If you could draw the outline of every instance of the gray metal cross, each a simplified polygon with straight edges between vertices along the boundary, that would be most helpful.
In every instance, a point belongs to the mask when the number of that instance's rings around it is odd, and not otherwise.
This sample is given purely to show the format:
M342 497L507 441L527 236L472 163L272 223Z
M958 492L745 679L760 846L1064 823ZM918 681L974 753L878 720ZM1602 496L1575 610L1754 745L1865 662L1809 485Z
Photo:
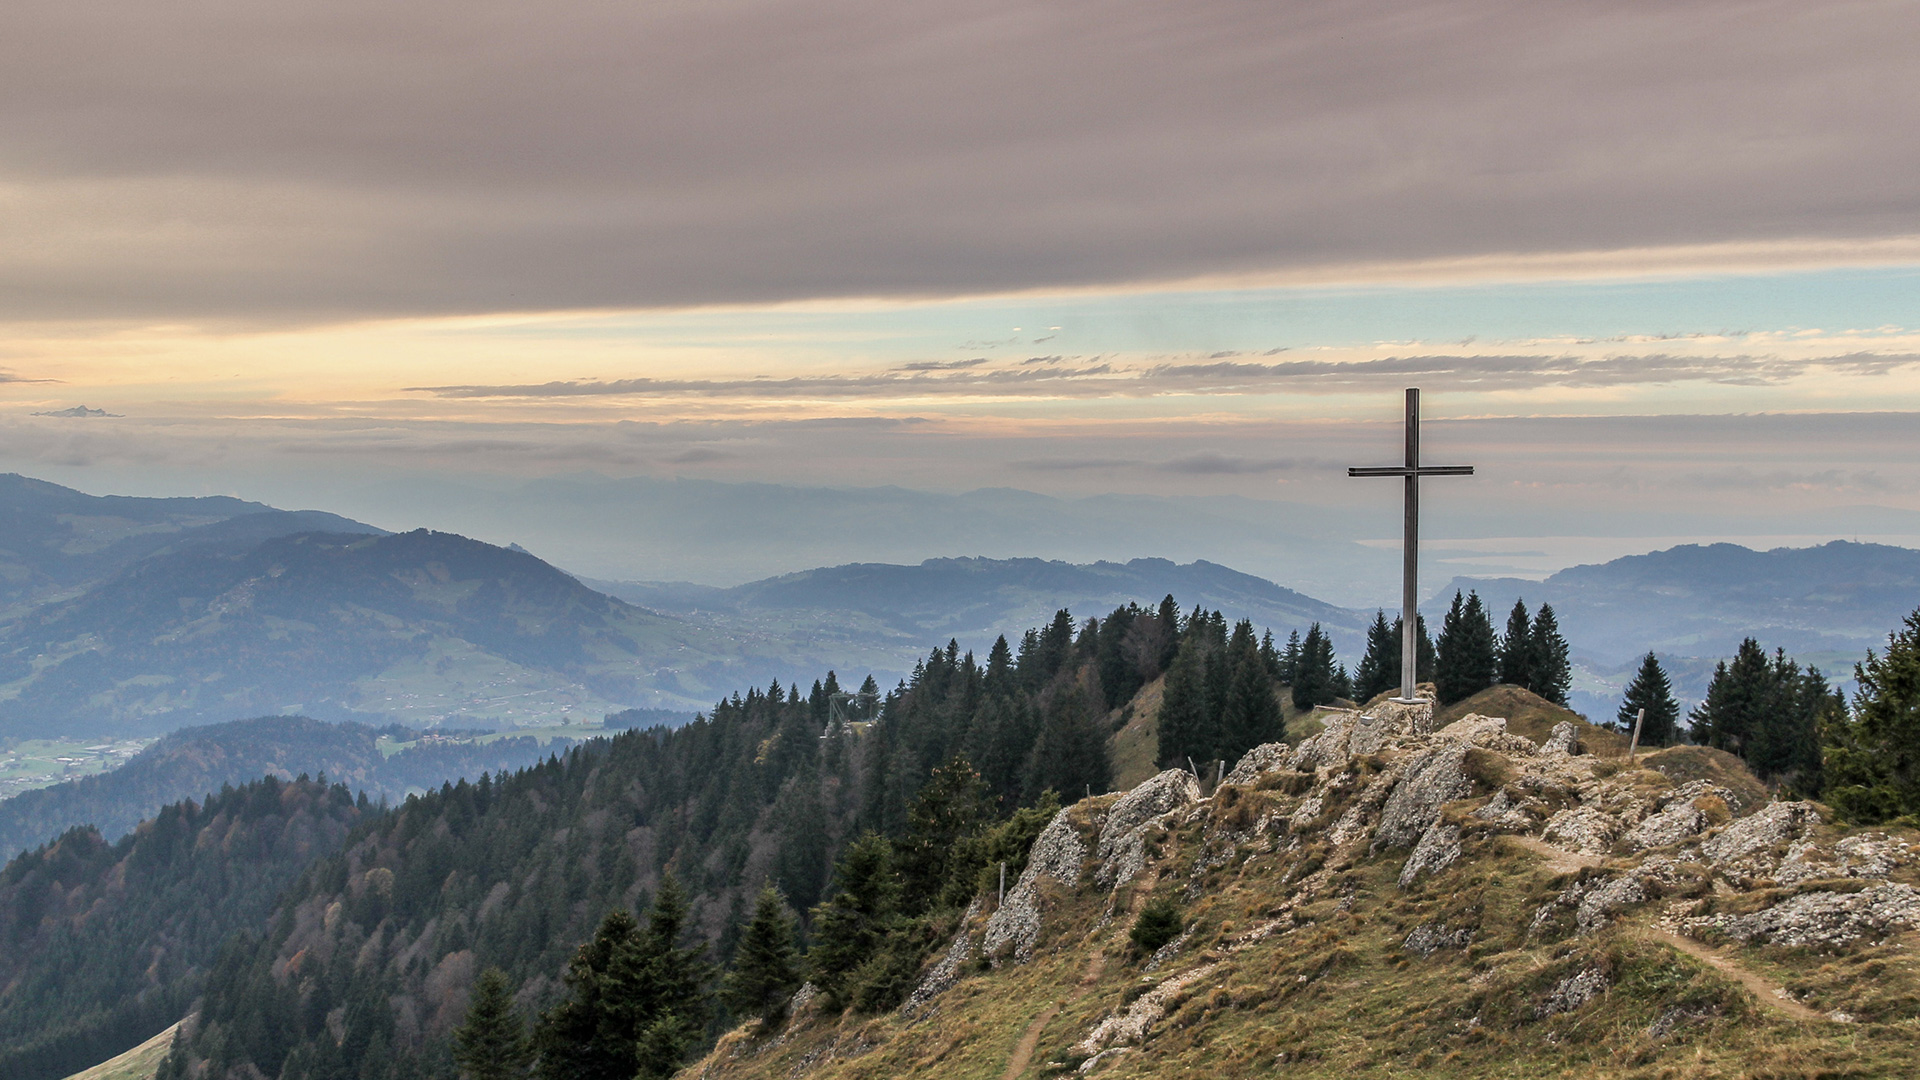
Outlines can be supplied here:
M1420 477L1473 475L1473 466L1421 466L1419 459L1419 389L1409 387L1405 392L1405 465L1397 467L1355 467L1349 469L1349 477L1404 477L1403 600L1401 630L1401 690L1396 702L1415 703L1414 690L1417 672L1418 640L1417 551Z

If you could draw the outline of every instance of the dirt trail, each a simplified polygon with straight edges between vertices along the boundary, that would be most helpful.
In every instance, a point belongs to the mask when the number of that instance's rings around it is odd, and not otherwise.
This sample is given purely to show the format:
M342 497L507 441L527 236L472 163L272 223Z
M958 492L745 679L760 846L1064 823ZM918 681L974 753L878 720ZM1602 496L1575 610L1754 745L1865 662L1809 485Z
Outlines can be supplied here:
M1540 856L1551 870L1558 874L1570 874L1586 868L1601 865L1604 859L1566 851L1547 844L1538 838L1527 836L1509 836L1510 840L1522 848Z
M1086 970L1072 993L1061 1001L1049 1006L1029 1025L1016 1045L1007 1067L1002 1076L1002 1080L1016 1080L1028 1067L1043 1031L1063 1008L1078 1001L1096 984L1103 973L1107 958L1104 949L1099 949L1090 957ZM1158 883L1160 874L1156 869L1149 878L1134 883L1127 907L1129 915L1136 916Z
M1699 942L1676 933L1655 927L1648 931L1657 940L1704 962L1746 987L1763 1004L1798 1020L1822 1021L1831 1019L1789 996L1783 987L1744 967L1732 958L1721 955Z

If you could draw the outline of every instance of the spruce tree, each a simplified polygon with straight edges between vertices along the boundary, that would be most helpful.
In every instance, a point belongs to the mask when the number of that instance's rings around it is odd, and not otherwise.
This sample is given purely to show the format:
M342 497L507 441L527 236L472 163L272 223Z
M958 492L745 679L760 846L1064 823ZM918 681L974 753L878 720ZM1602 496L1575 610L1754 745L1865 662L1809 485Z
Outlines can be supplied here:
M1770 661L1755 639L1743 639L1730 665L1726 660L1717 663L1705 697L1690 713L1692 740L1697 743L1743 756L1751 741L1759 715L1769 704L1773 679Z
M1300 657L1292 689L1292 699L1296 709L1305 710L1334 701L1337 696L1335 673L1335 659L1330 640L1317 622L1311 625L1300 649Z
M1496 676L1498 663L1493 627L1476 592L1470 592L1464 603L1457 591L1437 646L1436 671L1436 688L1439 704L1444 706L1464 699L1492 685Z
M1543 603L1536 615L1530 635L1530 669L1528 689L1540 697L1563 707L1567 705L1572 676L1568 644L1559 632L1556 617L1550 604Z
M1075 680L1057 687L1045 704L1039 733L1034 743L1028 764L1027 797L1030 802L1049 789L1060 792L1070 800L1085 794L1103 794L1111 784L1111 767L1107 743L1107 731L1093 711L1087 691Z
M955 855L961 842L991 821L990 795L982 777L963 756L956 756L942 766L936 767L917 795L909 812L907 833L895 852L903 888L903 910L910 915L918 915L939 898L954 869Z
M1290 687L1294 682L1297 676L1302 647L1300 632L1296 629L1290 631L1287 643L1280 656L1280 681Z
M1250 626L1246 645L1230 646L1226 661L1232 667L1228 695L1220 726L1220 743L1214 755L1231 763L1253 747L1280 739L1283 734L1283 723L1268 666L1256 646L1251 645Z
M1499 682L1522 688L1530 688L1532 681L1532 634L1531 619L1523 599L1517 599L1507 621L1505 634L1501 638L1499 648Z
M1901 816L1920 817L1920 609L1907 616L1900 631L1890 635L1884 654L1869 651L1866 660L1855 666L1857 689L1852 714L1831 704L1824 714L1825 798L1845 820L1861 823L1881 823Z
M1399 685L1398 671L1400 664L1396 636L1386 621L1383 610L1377 610L1376 618L1367 631L1366 651L1354 673L1354 699L1363 704L1382 693L1397 689Z
M808 960L811 980L821 989L829 1006L837 1011L852 1003L848 994L850 977L857 968L876 955L898 914L900 885L894 869L890 842L871 831L849 845L836 870L836 891L830 900L813 910L814 937Z
M506 974L497 967L489 967L475 982L464 1022L453 1032L453 1056L466 1080L519 1080L527 1076L533 1054L520 1016L514 1004Z
M622 993L612 983L616 958L638 947L639 925L627 911L616 909L603 919L593 938L577 950L562 980L570 995L543 1015L535 1033L538 1075L545 1080L633 1080L636 1067L636 1031L620 1017L627 1004Z
M1641 726L1640 743L1641 747L1661 747L1670 745L1676 740L1679 707L1672 695L1669 679L1653 653L1649 652L1644 658L1636 674L1627 687L1615 720L1630 737L1640 709L1646 709L1645 718Z
M1184 636L1167 672L1157 719L1157 762L1162 768L1179 767L1191 756L1197 760L1211 757L1215 717L1209 714L1207 696L1208 636L1204 633L1189 633Z
M721 995L722 1002L737 1018L758 1017L764 1029L783 1020L790 998L801 982L795 953L795 925L778 890L769 883L760 890L751 919L744 928L731 970L726 976Z

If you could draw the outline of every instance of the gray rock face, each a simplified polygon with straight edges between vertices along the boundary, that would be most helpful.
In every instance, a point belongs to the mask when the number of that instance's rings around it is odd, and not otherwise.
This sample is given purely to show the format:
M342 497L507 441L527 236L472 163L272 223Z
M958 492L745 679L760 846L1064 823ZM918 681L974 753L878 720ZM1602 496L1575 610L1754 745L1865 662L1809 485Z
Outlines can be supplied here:
M1406 889L1422 875L1437 873L1452 865L1462 854L1461 833L1458 827L1437 821L1423 833L1412 854L1404 865L1398 880L1399 888Z
M925 975L899 1010L908 1017L916 1017L926 1010L933 999L957 983L961 969L973 956L973 939L970 927L981 911L982 899L977 897L971 903L962 917L960 927L947 953Z
M1702 855L1717 864L1750 857L1771 851L1775 847L1799 838L1808 827L1818 822L1818 815L1810 803L1803 802L1782 802L1770 804L1756 813L1736 821L1702 845Z
M1184 770L1165 770L1126 793L1109 811L1097 844L1096 856L1102 861L1095 878L1103 885L1116 888L1132 880L1143 866L1146 837L1161 816L1200 799L1200 788L1193 776Z
M1604 992L1608 985L1604 972L1596 966L1571 974L1557 984L1535 1011L1536 1019L1542 1019L1581 1008Z
M1551 731L1548 740L1541 748L1541 754L1573 755L1577 751L1578 741L1575 726L1570 722L1559 722Z
M1374 834L1374 850L1389 850L1413 845L1438 818L1443 804L1466 795L1471 789L1471 782L1465 771L1464 764L1469 745L1463 742L1448 741L1422 753L1410 763L1381 810L1380 823Z
M1275 742L1260 745L1246 752L1224 779L1224 784L1245 785L1253 783L1265 772L1276 771L1287 767L1291 750L1285 742Z
M1708 821L1707 815L1686 801L1675 801L1659 812L1646 818L1626 834L1627 845L1634 850L1643 850L1671 845L1698 834L1706 828Z
M1811 841L1794 843L1774 876L1781 885L1792 885L1804 881L1825 878L1886 878L1897 868L1912 860L1912 845L1879 833L1842 838L1825 851Z
M1027 866L1003 905L990 918L981 946L987 955L997 958L1010 953L1016 963L1029 962L1041 930L1039 889L1043 878L1071 887L1078 879L1081 864L1086 857L1086 850L1070 820L1070 809L1062 809L1034 841Z
M1415 928L1403 942L1403 948L1408 952L1425 958L1442 949L1463 949L1472 943L1473 933L1471 928L1453 929L1443 923L1428 923Z
M1620 820L1615 816L1595 807L1581 806L1563 810L1553 815L1547 823L1541 838L1547 843L1566 851L1586 855L1599 856L1609 852L1620 827Z
M1855 893L1813 892L1792 897L1754 914L1740 916L1718 915L1688 920L1684 928L1694 935L1713 929L1742 941L1815 948L1841 948L1863 939L1879 939L1895 931L1920 925L1920 891L1906 884L1884 883Z

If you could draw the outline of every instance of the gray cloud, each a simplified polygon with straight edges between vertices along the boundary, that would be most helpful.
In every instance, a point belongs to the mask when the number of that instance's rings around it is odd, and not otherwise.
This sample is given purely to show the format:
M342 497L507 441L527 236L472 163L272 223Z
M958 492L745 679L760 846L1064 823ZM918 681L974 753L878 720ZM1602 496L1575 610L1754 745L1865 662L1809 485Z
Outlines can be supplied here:
M1807 237L1870 237L1911 231L1920 206L1920 143L1908 137L1920 100L1911 54L1920 8L1907 4L1700 0L1638 5L1535 4L1512 0L1375 0L1325 6L1212 0L928 0L914 5L865 0L519 4L500 0L307 0L243 9L221 0L25 1L0 8L0 176L10 203L0 233L0 315L302 318L771 300L811 296L947 294L1353 262Z
M1776 384L1821 369L1849 375L1883 374L1920 362L1920 355L1860 353L1808 358L1751 355L1697 356L1625 353L1597 358L1560 355L1412 355L1358 361L1306 360L1266 363L1235 361L1163 363L1131 368L1112 363L976 369L974 362L909 364L895 370L868 374L722 379L633 379L490 385L418 386L407 390L448 398L555 398L620 396L775 397L882 397L889 394L921 396L947 394L1080 397L1134 397L1177 392L1269 392L1283 386L1292 391L1335 392L1393 384L1415 375L1436 389L1521 389L1548 386L1618 386L1692 382L1753 386Z

